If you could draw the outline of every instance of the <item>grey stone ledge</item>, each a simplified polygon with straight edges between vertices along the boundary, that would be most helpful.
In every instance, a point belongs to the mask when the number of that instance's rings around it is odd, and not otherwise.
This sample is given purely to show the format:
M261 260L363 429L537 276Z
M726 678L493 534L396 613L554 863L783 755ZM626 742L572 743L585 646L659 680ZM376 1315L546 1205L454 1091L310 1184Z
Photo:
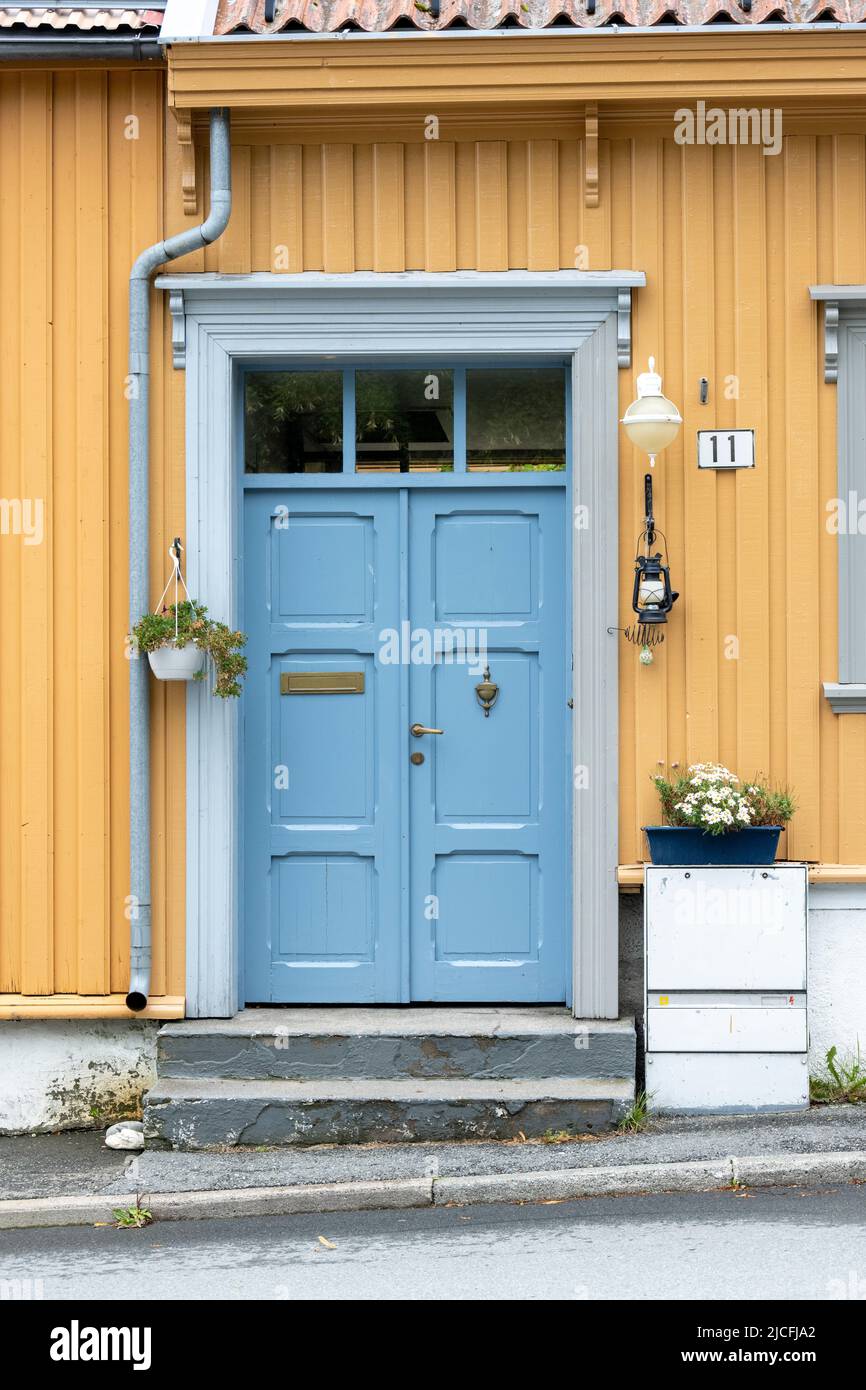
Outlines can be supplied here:
M831 706L833 713L837 714L866 713L866 683L836 683L824 682L823 687L824 694Z

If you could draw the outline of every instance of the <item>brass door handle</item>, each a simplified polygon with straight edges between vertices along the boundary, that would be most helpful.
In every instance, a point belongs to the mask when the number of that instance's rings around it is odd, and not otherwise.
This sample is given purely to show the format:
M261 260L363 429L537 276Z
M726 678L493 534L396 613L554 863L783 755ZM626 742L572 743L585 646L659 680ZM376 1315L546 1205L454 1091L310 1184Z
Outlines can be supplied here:
M445 732L443 729L426 727L419 723L415 723L410 726L410 732L414 737L419 738L426 734L440 735Z

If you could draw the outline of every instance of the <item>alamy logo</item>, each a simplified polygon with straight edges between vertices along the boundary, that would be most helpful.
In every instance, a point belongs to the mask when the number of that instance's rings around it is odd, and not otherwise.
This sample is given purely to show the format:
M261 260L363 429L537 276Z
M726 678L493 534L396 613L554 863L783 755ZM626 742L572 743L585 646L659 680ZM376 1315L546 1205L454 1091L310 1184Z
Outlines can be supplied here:
M107 1327L81 1326L78 1320L72 1320L70 1327L55 1327L51 1334L50 1358L55 1361L119 1361L132 1362L134 1370L149 1370L151 1365L151 1344L152 1330L148 1327Z
M24 545L41 545L44 537L44 504L42 498L0 498L0 535L22 537Z
M675 125L674 140L681 145L761 145L765 156L779 154L782 147L782 110L766 108L708 108L705 101L699 100L695 110L680 107L674 114Z
M40 1300L44 1298L44 1281L40 1278L26 1278L22 1279L0 1279L0 1301L15 1301Z
M471 674L482 675L487 664L487 630L482 628L412 628L408 621L402 621L400 630L385 627L379 634L379 660L382 665L414 665L431 666L439 661L449 664L465 665Z
M784 923L784 906L780 895L771 885L718 888L708 887L702 880L691 887L681 887L674 893L674 919L680 927L691 928L697 921L705 924L707 928L722 928L734 926L751 927L763 933L775 934L782 931Z

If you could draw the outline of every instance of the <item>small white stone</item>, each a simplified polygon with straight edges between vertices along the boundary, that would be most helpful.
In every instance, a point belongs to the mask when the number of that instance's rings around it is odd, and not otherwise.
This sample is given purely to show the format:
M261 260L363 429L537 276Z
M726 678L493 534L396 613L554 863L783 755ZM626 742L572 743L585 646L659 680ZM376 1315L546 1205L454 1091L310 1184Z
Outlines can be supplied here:
M130 1150L139 1150L144 1148L143 1122L138 1121L125 1121L112 1125L107 1129L105 1137L105 1146L113 1149Z

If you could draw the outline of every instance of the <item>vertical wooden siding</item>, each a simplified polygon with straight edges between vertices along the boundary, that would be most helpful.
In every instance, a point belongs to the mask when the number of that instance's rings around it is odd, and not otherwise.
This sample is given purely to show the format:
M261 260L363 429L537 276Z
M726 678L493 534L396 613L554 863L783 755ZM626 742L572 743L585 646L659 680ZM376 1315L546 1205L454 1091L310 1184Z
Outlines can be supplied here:
M685 428L657 466L656 494L675 578L684 595L653 667L641 668L631 647L621 647L621 862L644 857L640 826L656 814L649 774L659 765L719 758L748 775L758 771L795 788L800 808L781 853L831 863L866 863L866 718L832 716L819 684L836 676L837 571L835 542L824 526L826 500L836 495L835 390L823 384L817 314L806 292L811 281L866 281L866 140L860 134L790 136L776 158L755 147L684 147L650 129L599 142L600 206L586 210L582 198L583 142L564 138L348 143L307 133L303 143L235 143L235 207L230 235L182 268L225 271L530 269L631 267L647 271L648 286L634 296L634 371L621 374L621 405L632 400L635 376L651 353L659 359L668 393L683 407ZM714 425L756 427L759 465L752 473L697 474L694 456L694 430ZM645 460L622 443L620 462L623 623L629 618L629 560L639 528ZM710 379L710 405L697 403L701 376ZM181 216L172 178L168 191L174 226Z
M34 545L7 530L0 543L0 993L106 995L127 990L128 924L124 912L128 889L127 590L127 282L132 259L163 227L164 94L161 73L97 72L7 72L0 77L0 335L0 495L44 505L44 540ZM155 995L183 993L183 809L182 708L172 693L154 698ZM165 392L160 354L154 364L153 587L166 564L162 541L167 531L183 529L183 443ZM174 467L163 472L167 441Z
M747 776L760 772L795 789L800 810L780 849L788 856L834 863L866 863L866 718L832 716L819 684L836 676L837 569L835 541L825 528L825 503L836 494L835 391L823 383L817 314L807 295L812 281L866 281L866 141L862 135L792 135L775 158L756 147L681 146L650 129L600 141L600 203L586 210L582 196L583 143L576 139L416 141L409 143L235 145L235 190L251 190L250 203L236 201L233 235L188 264L217 271L533 269L630 267L647 271L648 286L634 296L634 371L621 373L621 405L632 400L636 373L654 353L686 423L656 468L657 511L668 541L673 576L683 595L653 666L639 667L634 648L621 647L621 863L644 857L640 827L657 814L650 774L659 766L720 758ZM695 430L718 425L756 428L759 466L746 474L698 473L695 460ZM620 461L623 624L629 619L629 562L641 522L643 459L623 442ZM699 379L710 380L710 404L699 405Z
M639 667L634 648L621 645L621 862L643 858L640 826L656 814L649 776L657 766L719 757L747 775L758 770L795 788L801 808L781 852L831 863L866 863L866 718L832 716L819 683L836 677L837 550L824 525L826 500L836 494L835 390L823 384L816 317L806 289L812 281L866 281L866 139L861 135L794 135L777 158L753 148L682 147L646 127L599 142L600 204L583 207L583 143L570 138L352 142L349 136L234 145L234 212L226 237L176 268L229 272L631 267L647 271L648 287L634 296L634 370L621 374L621 406L633 398L635 374L654 353L686 420L680 438L656 466L657 509L682 597L653 666ZM37 547L0 535L0 992L116 992L125 990L128 790L126 712L126 287L133 254L158 235L191 225L181 208L179 153L158 74L7 74L0 82L0 280L3 356L0 390L0 493L45 500L45 542ZM154 692L154 993L183 993L183 691ZM152 588L158 595L168 541L184 528L183 374L172 371L160 296L153 321L166 350L153 361ZM756 427L758 469L732 476L696 472L693 431L712 425ZM629 619L630 560L641 519L643 458L622 443L620 467L622 623ZM700 377L710 379L710 405L697 401ZM138 140L126 139L127 116L139 117Z

